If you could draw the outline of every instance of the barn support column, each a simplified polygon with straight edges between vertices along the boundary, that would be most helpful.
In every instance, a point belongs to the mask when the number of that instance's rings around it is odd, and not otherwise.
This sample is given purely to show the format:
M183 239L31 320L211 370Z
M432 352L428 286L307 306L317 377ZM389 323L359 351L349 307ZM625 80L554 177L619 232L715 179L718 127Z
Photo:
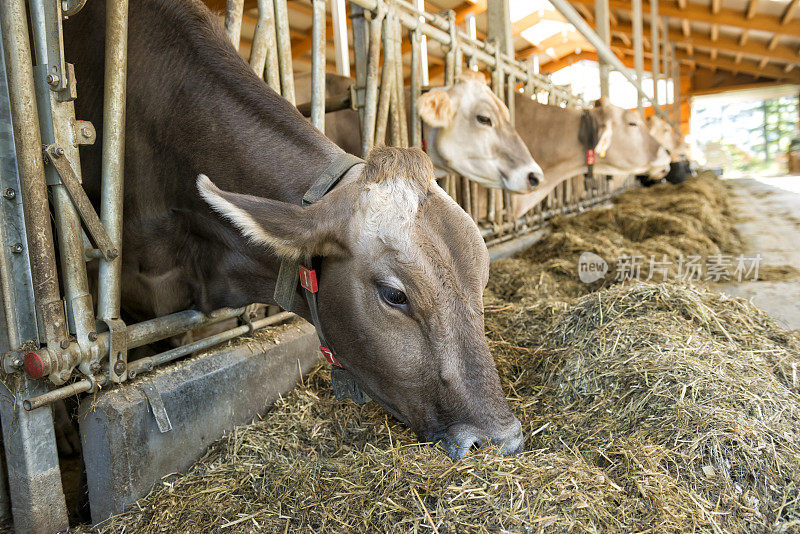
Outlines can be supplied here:
M608 46L610 46L610 33L609 10L609 4L608 0L595 0L595 6L596 28L599 38ZM599 79L600 83L601 97L609 97L609 78L610 66L602 57L598 57L599 63Z
M650 0L651 12L650 20L651 30L652 70L654 111L658 111L658 86L660 63L659 29L658 8L658 0Z
M675 54L675 45L673 42L672 47L672 54L673 60L672 64L673 80L673 118L674 126L677 132L681 134L681 82L680 63Z
M55 297L59 301L57 279L41 280L41 274L52 264L51 275L55 273L53 246L46 195L36 194L46 192L40 134L34 88L25 0L8 0L0 11L0 33L3 37L0 52L0 183L4 192L0 223L0 276L2 280L3 306L0 324L0 352L19 350L22 343L40 340L34 302L34 282L37 298ZM65 531L68 527L67 509L61 483L52 414L49 409L27 412L22 405L23 399L47 391L44 381L29 380L24 374L6 375L0 388L0 412L13 518L16 532L47 533ZM20 353L11 353L13 359L3 362L7 372L19 367ZM58 329L51 324L45 331L50 336L66 332L63 318ZM37 266L37 278L33 279L30 260L48 259L48 264ZM26 225L40 230L31 233L32 239L26 239ZM24 177L24 184L19 183L20 176ZM26 204L23 218L23 198ZM43 321L50 315L42 314ZM13 134L9 127L13 123Z
M636 77L640 84L643 82L644 64L643 57L643 32L642 9L642 0L632 0L632 13L633 35L634 57L634 62L636 73ZM641 115L643 110L642 103L642 98L640 94L637 94L637 106Z

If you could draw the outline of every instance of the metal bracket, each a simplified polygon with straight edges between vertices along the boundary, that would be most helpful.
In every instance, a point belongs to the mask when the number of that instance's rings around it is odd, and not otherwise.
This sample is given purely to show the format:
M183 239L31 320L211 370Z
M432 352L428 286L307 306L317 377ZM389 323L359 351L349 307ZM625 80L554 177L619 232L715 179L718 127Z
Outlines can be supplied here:
M363 391L349 372L341 368L331 367L331 379L335 398L338 400L349 398L360 405L370 402L371 398Z
M63 19L76 14L84 7L88 0L61 0L62 13Z
M173 427L166 411L162 396L159 390L151 383L143 383L138 386L144 393L148 401L157 424L158 428L161 433L166 433L171 431Z
M64 149L55 145L49 145L44 148L50 162L60 175L61 179L78 211L82 220L95 243L101 251L106 261L111 261L117 257L119 253L107 233L101 221L64 153Z
M108 374L109 378L112 382L119 383L123 382L128 378L127 373L127 335L125 323L119 319L100 319L109 328L109 365Z
M96 130L90 121L78 120L73 120L72 124L73 136L73 142L74 146L87 145L92 145L95 143L97 135Z

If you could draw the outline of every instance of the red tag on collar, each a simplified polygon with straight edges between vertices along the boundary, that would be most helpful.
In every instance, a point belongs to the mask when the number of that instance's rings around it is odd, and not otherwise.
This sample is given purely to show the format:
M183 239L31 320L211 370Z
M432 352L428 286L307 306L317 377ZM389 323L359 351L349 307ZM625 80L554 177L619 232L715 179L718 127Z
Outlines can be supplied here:
M427 144L425 139L422 139L421 142L421 147L423 151L427 153Z
M312 293L318 292L318 287L317 282L316 271L313 269L309 269L303 265L299 265L299 277L301 286L307 290Z
M588 149L586 152L586 164L589 165L594 165L595 163L595 153L593 149Z
M331 364L339 367L343 367L341 365L335 357L332 351L326 347L320 346L319 348L323 355L326 361Z

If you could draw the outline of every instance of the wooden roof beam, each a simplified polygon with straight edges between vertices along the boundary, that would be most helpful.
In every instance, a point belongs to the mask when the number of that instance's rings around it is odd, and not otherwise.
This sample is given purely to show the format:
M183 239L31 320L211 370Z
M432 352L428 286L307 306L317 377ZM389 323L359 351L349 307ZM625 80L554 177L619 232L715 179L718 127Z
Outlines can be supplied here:
M786 7L781 17L781 24L786 25L793 17L798 6L798 0L792 0Z
M745 18L749 20L753 18L755 16L758 3L758 0L750 0L745 12Z
M686 9L681 9L677 6L662 2L659 6L659 15L677 18L687 18L693 21L767 32L780 34L800 38L800 24L781 24L781 17L756 13L752 19L747 19L743 11L721 7L718 13L714 14L707 8L698 4L688 3ZM609 9L631 12L631 3L626 0L609 0ZM573 4L582 4L593 7L595 0L571 0Z
M680 31L670 30L667 37L670 41L687 47L714 48L724 52L729 52L733 54L742 53L746 56L765 56L771 59L784 62L800 62L800 57L797 50L792 47L775 43L771 50L769 44L752 40L746 47L740 45L741 40L734 37L719 35L717 41L713 41L710 37L699 35L696 31L692 36L687 38ZM633 31L632 26L626 23L611 28L612 32L621 33L631 36Z

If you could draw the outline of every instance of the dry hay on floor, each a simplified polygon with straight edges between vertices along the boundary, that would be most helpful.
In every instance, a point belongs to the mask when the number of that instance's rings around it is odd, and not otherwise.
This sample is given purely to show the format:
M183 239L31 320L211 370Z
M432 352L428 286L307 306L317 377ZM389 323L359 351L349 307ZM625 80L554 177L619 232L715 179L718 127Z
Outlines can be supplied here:
M749 304L698 288L637 283L618 285L567 303L526 305L488 298L486 332L513 410L523 422L528 451L506 459L484 450L454 464L440 449L418 445L411 433L373 404L362 407L332 399L327 371L320 370L257 423L236 429L184 475L170 477L128 512L110 521L106 532L466 532L784 532L800 530L800 397L798 340Z
M700 173L697 178L678 185L664 184L649 188L636 188L615 197L613 208L592 210L573 217L555 219L552 223L552 232L525 251L512 258L494 262L488 290L501 298L509 300L574 297L613 283L618 258L638 256L642 264L642 276L647 277L650 258L659 261L668 260L670 277L674 277L680 257L700 256L705 258L722 254L739 254L743 246L735 229L727 186L710 173ZM604 280L587 285L580 282L577 275L578 257L585 252L591 252L608 261L609 271ZM657 273L655 281L662 281L663 276Z

